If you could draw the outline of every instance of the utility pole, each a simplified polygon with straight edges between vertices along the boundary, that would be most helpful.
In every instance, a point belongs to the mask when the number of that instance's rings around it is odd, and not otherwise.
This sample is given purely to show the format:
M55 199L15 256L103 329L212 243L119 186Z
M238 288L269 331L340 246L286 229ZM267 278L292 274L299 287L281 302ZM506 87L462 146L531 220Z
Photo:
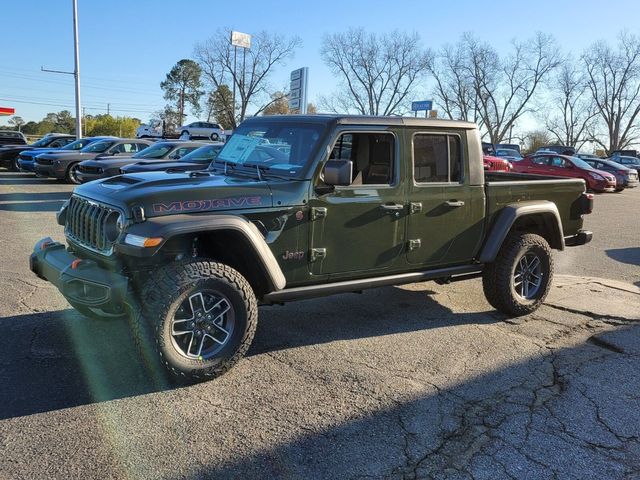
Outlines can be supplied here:
M73 20L74 52L74 71L72 72L46 69L41 65L41 71L45 72L62 74L73 75L75 80L75 99L76 121L76 138L82 138L82 120L81 113L82 111L80 93L80 80L79 57L78 23L77 12L77 0L72 0Z
M107 115L110 115L110 103L107 103Z
M76 138L81 138L82 136L81 102L80 95L80 77L79 54L78 24L77 7L77 0L72 0L73 8L73 20L74 42L74 50L75 66L74 70L75 86L76 114Z

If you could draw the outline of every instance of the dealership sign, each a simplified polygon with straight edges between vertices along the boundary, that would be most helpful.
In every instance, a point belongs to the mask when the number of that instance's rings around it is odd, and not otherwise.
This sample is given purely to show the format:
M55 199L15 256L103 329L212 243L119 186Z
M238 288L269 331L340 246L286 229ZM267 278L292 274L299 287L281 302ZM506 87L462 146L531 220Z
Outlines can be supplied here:
M290 110L303 114L307 114L307 101L308 79L308 67L304 67L299 69L292 71L290 77L289 102L288 102Z
M0 115L4 116L13 115L15 114L15 108L7 107L0 107Z

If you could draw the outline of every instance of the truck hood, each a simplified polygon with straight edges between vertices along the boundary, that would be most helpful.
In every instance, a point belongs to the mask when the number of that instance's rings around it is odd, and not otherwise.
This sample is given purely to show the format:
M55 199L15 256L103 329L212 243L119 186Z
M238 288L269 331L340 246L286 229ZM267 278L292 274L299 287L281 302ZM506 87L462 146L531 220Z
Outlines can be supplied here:
M106 170L111 169L118 168L136 161L136 159L129 157L124 157L110 158L97 158L83 161L82 164L85 166L100 167Z
M84 184L76 188L74 193L81 196L121 208L131 218L131 207L143 206L146 218L173 214L231 210L242 210L273 207L272 191L267 182L250 177L203 174L152 172L145 172L117 176Z
M209 166L209 162L201 162L169 161L157 161L149 162L146 161L142 162L138 162L130 165L124 170L128 173L158 171L165 171L168 169L179 171L204 170Z

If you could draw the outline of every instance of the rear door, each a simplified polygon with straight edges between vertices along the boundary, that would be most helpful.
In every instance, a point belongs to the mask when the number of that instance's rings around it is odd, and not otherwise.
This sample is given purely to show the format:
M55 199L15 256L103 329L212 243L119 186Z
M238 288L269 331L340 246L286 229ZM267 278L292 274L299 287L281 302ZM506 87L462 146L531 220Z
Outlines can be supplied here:
M412 166L408 186L409 209L407 224L407 261L411 264L431 266L465 263L471 261L482 238L484 221L485 199L483 185L470 186L469 178L467 136L465 130L432 131L408 130L407 134L411 136L408 143L411 147Z

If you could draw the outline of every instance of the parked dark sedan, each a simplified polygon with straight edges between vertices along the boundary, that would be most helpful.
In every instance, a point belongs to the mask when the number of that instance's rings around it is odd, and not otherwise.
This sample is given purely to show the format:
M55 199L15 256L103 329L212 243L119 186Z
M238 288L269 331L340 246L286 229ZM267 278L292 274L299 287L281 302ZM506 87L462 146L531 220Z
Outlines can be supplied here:
M65 134L49 134L30 145L6 145L0 148L0 165L14 171L18 171L18 164L17 162L19 154L23 151L40 148L57 149L62 147L74 141L76 136Z
M616 178L616 191L621 191L627 188L633 188L638 186L639 182L638 177L638 173L635 169L625 166L613 161L600 159L597 160L589 159L584 160L595 169L607 172L614 175Z
M209 167L212 160L216 158L224 143L220 142L216 142L199 147L178 160L172 161L143 161L123 166L120 170L120 173L137 173L153 171L164 171L168 170L177 171L186 171L203 170Z
M0 145L26 145L27 141L24 135L20 132L10 130L8 131L0 131Z
M70 143L58 149L40 148L20 152L17 163L20 171L35 173L35 160L36 156L47 153L53 153L71 151L78 151L90 144L100 140L111 139L116 139L117 137L100 136L98 137L93 137L83 138Z
M70 183L79 184L80 182L77 176L77 170L80 162L91 159L124 156L128 157L132 154L143 150L153 143L149 140L137 139L121 139L117 138L98 141L87 146L76 152L60 152L37 155L35 169L37 175L59 179L63 179Z
M636 157L630 156L617 156L609 159L624 166L628 168L635 169L640 175L640 159Z
M140 161L155 162L159 162L166 159L176 160L204 145L202 142L188 141L163 141L158 142L147 148L132 156L125 156L112 159L108 158L99 158L83 161L78 167L77 176L78 180L82 183L102 178L105 178L120 174L120 169L126 165Z

